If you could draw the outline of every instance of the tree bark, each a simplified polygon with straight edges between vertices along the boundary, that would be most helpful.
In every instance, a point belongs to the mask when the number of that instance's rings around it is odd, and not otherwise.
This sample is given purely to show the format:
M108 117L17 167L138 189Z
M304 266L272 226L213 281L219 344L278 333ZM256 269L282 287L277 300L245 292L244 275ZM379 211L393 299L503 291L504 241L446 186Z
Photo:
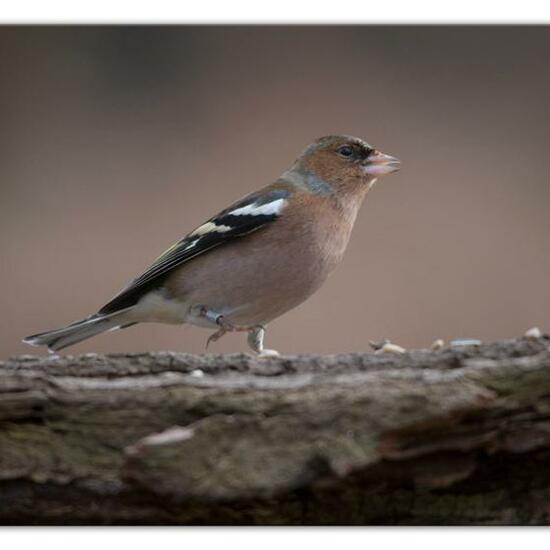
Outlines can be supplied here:
M548 336L434 351L418 350L401 355L349 354L258 359L244 354L200 356L172 353L65 356L47 358L20 356L0 364L0 523L5 524L301 524L548 524L550 519L550 340Z

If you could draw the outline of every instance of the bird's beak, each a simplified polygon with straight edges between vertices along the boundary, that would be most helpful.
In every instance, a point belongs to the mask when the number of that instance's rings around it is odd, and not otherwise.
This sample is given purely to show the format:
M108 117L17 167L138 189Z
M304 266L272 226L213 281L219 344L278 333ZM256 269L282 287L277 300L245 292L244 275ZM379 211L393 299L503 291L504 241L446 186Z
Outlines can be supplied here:
M375 176L386 175L394 172L400 169L401 162L396 158L375 150L369 155L363 168L365 174Z

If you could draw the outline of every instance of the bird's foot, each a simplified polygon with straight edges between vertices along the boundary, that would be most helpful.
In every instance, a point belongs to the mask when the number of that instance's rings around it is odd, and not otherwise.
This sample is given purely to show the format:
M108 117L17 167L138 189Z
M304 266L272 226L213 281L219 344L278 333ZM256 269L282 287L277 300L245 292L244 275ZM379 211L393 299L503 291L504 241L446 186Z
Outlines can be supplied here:
M248 326L242 326L233 324L231 321L221 314L213 314L209 311L205 311L205 317L206 317L214 321L220 328L207 339L206 348L208 348L209 344L218 340L228 332L249 332L249 343L250 341L250 334L264 328L258 325Z
M263 342L265 334L265 328L261 325L257 325L250 328L248 335L248 343L252 350L257 353L259 358L267 358L280 356L278 351L270 349L265 349L263 346Z
M276 350L264 349L263 344L265 333L265 327L261 325L236 325L223 315L210 310L201 306L200 314L217 325L219 329L207 339L206 348L208 348L209 344L218 340L228 332L248 332L248 336L247 340L250 347L260 358L277 357L279 354Z
M214 342L218 340L223 336L225 335L227 331L225 329L221 328L220 329L208 337L205 348L208 349L210 343Z
M262 349L258 354L259 359L260 358L266 358L279 357L280 355L278 351L271 349Z

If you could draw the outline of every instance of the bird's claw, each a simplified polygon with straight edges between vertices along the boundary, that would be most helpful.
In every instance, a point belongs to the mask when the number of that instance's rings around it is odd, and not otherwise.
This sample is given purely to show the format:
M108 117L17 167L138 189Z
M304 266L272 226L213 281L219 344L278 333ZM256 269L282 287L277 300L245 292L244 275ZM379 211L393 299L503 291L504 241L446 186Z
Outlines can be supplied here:
M208 337L205 348L208 349L210 343L215 342L221 338L223 336L224 336L227 331L226 329L222 328L220 328L220 329Z
M228 332L234 332L251 331L250 327L237 326L233 324L222 315L218 315L215 320L216 324L220 327L217 331L208 338L206 344L206 349L208 349L209 344L218 340L222 337Z

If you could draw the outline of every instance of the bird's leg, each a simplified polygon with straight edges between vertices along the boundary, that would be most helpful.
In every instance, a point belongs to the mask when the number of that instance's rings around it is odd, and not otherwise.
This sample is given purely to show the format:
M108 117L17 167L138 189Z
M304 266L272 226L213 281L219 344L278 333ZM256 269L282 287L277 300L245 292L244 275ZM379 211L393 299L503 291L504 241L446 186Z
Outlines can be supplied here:
M204 308L203 311L204 316L209 320L215 322L220 328L208 338L206 344L206 348L208 348L209 344L218 340L228 332L236 330L236 327L231 323L222 315L211 311Z
M265 329L262 325L244 326L235 325L227 318L223 315L202 307L200 313L207 319L218 325L219 329L207 339L206 348L208 348L209 344L218 340L228 332L248 332L248 336L247 340L250 347L255 352L261 357L278 356L278 352L274 350L264 349L263 344Z
M209 344L218 340L228 332L245 331L249 331L252 327L235 325L225 316L201 306L199 313L205 318L219 326L218 330L207 339L206 348L208 348Z
M261 357L274 357L280 355L276 350L266 349L263 346L263 342L265 334L265 327L258 325L249 328L247 340L249 345L253 351L257 353Z

